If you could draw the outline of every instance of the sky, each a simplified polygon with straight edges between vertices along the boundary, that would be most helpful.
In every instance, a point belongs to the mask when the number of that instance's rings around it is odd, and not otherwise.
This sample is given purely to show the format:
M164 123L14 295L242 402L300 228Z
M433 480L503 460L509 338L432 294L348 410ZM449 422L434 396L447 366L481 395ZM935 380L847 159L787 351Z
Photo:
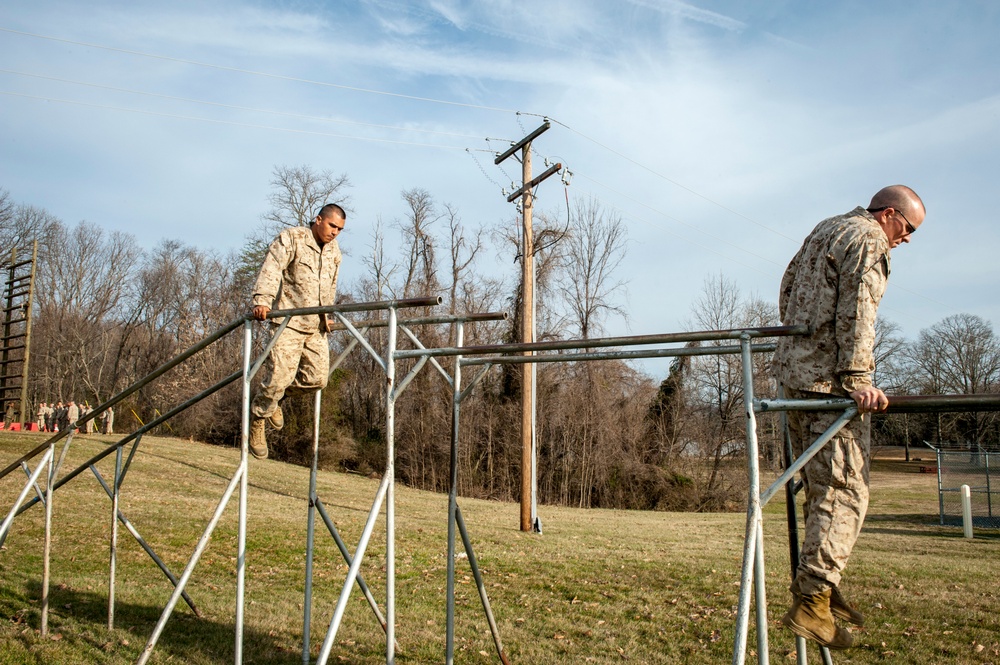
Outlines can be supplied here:
M619 303L629 316L607 321L607 334L648 334L689 329L692 306L707 279L724 275L746 293L775 301L781 274L805 235L822 219L866 204L879 187L899 183L911 186L924 198L928 216L911 243L893 251L891 281L880 311L910 338L949 315L967 312L1000 323L1000 229L993 206L1000 156L1000 4L990 1L824 2L704 0L556 0L545 2L431 0L150 2L0 1L0 184L14 201L44 208L70 225L81 221L134 234L147 249L167 238L222 252L238 248L261 223L274 166L303 166L350 176L352 214L340 243L347 255L341 279L359 279L377 221L388 227L407 213L400 192L418 187L456 208L467 226L491 229L516 224L516 210L505 198L520 175L516 162L495 166L492 157L550 118L552 128L533 142L535 173L558 161L572 172L568 186L555 177L539 186L535 210L565 217L565 204L592 197L623 219L628 231L627 257L617 276L628 283ZM504 248L480 262L483 273L513 278L517 267Z

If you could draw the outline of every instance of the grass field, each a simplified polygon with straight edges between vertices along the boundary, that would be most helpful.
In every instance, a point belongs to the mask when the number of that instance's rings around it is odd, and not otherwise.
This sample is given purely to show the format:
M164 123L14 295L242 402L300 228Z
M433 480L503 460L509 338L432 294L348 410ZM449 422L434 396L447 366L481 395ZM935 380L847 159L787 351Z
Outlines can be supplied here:
M541 507L545 535L520 534L517 505L466 499L461 503L511 663L722 663L731 659L744 517L740 514L654 513ZM858 648L833 656L836 663L1000 663L1000 587L1000 542L995 531L974 540L962 539L960 529L938 526L935 475L916 473L921 463L879 458L874 465L870 514L841 589L868 618L866 629L855 631ZM50 635L39 636L43 512L39 505L17 518L0 556L0 664L134 663L172 591L169 583L126 531L120 530L115 630L107 630L108 551L111 503L89 471L55 493ZM283 665L301 663L307 469L251 459L246 620L244 663ZM123 487L122 510L175 573L179 576L237 463L237 451L166 438L146 438ZM397 492L397 663L439 663L444 661L446 541L446 496L398 487ZM153 663L224 663L233 661L237 508L235 496L187 588L204 616L200 619L181 601L154 651ZM782 502L766 508L765 530L773 662L794 662L794 641L778 622L787 605L788 560ZM322 472L318 492L352 551L355 547L379 480ZM492 663L497 659L466 560L458 560L456 663ZM329 662L367 664L384 662L384 637L362 596L355 589ZM318 521L312 649L314 659L327 629L347 568L322 525ZM361 571L382 605L384 601L384 529L380 520ZM3 466L44 439L38 434L0 434L0 460ZM106 438L77 436L63 469L71 469L107 445ZM6 514L25 479L21 472L0 481L0 505ZM113 474L113 456L98 466L107 479ZM809 662L821 662L812 649Z

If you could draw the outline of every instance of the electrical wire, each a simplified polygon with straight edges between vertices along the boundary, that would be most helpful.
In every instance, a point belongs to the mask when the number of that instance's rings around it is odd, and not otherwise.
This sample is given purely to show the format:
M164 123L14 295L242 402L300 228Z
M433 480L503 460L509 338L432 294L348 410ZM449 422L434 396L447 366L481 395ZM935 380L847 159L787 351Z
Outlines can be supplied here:
M580 137L602 148L657 177L720 208L776 235L797 244L798 241L752 218L706 196L636 160L591 137L548 115L532 113L522 113L526 115L545 118L559 125Z
M482 152L490 152L484 149L472 149L460 146L433 144L333 133L280 127L176 114L123 107L71 100L52 98L0 90L0 95L25 98L42 101L68 104L100 109L126 112L152 116L203 122L240 127L284 132L289 133L358 140L372 142L429 148L453 150L476 150Z
M411 127L404 127L347 120L281 111L241 106L138 90L123 88L101 84L73 80L39 74L4 69L0 69L0 73L10 74L111 91L146 96L161 99L171 100L242 111L254 112L310 120L392 130L425 133L469 139L480 140L480 136Z
M264 77L278 80L322 86L350 91L453 106L506 113L516 113L517 110L452 101L363 88L303 78L245 69L168 56L161 55L85 42L0 27L1 32L90 48L183 64L193 65L218 70Z

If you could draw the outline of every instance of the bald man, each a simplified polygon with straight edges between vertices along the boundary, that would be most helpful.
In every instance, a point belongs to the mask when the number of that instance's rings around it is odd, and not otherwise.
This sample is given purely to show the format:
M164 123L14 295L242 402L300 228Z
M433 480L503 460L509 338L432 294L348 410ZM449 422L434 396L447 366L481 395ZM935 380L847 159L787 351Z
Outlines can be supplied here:
M862 626L864 618L844 600L837 587L864 521L869 497L870 413L884 410L889 405L885 394L872 384L876 313L890 273L890 250L908 241L924 220L925 210L921 200L911 188L896 184L878 191L867 208L858 207L850 212L821 221L805 240L783 275L778 302L783 325L807 324L813 331L811 335L780 338L775 357L778 379L786 398L852 397L860 411L802 470L805 499L805 537L792 587L793 605L781 622L797 634L835 650L853 645L852 633L836 623L836 618ZM788 412L788 422L794 452L798 456L840 417L836 412Z

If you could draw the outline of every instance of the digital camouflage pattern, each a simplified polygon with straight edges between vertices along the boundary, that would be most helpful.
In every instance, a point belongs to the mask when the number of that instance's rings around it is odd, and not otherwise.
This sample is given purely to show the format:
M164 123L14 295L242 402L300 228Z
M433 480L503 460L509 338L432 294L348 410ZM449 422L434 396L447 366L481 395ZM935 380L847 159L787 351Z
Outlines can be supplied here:
M336 241L331 241L320 248L309 227L296 227L283 230L269 247L256 281L252 299L252 306L262 305L274 309L288 309L332 305L335 299L337 279L342 256ZM326 331L325 317L318 315L293 317L288 328L302 332Z
M280 401L286 392L321 390L326 386L329 372L329 349L325 333L317 331L307 333L294 330L289 327L279 336L265 362L265 378L252 403L251 412L255 418L263 418L269 416L277 410Z
M282 231L269 247L256 281L252 302L253 306L262 305L275 309L289 309L331 305L335 302L336 286L342 255L336 240L319 247L309 227L296 227ZM293 317L272 348L265 365L265 377L250 409L256 418L268 417L275 412L286 391L309 391L326 387L329 369L329 350L326 338L326 317L321 315Z
M803 595L810 595L838 585L851 553L861 531L869 500L870 448L870 416L866 414L853 418L802 470L805 525L804 543L800 551L798 571L793 590ZM794 453L797 458L839 418L841 412L793 411L786 414ZM794 399L824 398L828 395L785 389L785 396Z
M775 357L777 372L783 385L792 389L843 395L870 384L874 365L875 317L890 271L888 238L870 213L859 207L849 213L824 220L812 231L784 273L779 296L779 311L783 325L808 324L814 331L811 335L780 338Z
M849 213L823 220L808 236L783 275L779 297L779 311L783 325L805 324L814 331L811 335L780 338L775 356L777 376L787 398L819 398L850 393L873 382L876 314L890 273L889 241L878 222L861 206ZM855 416L802 470L805 495L806 529L793 591L807 596L838 585L863 523L869 501L870 416ZM795 454L800 456L841 414L834 412L788 412L789 429Z

